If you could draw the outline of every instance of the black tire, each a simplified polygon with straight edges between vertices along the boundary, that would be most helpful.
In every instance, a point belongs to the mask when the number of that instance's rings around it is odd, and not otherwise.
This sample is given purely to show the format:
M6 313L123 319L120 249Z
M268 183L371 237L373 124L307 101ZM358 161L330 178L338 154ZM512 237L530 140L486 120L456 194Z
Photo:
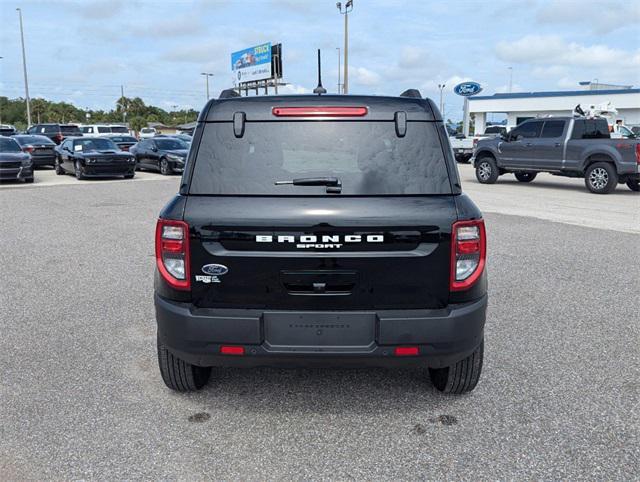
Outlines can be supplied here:
M56 158L55 164L54 165L55 173L58 175L64 175L65 173L65 172L60 163L59 159Z
M479 380L481 374L483 363L484 341L482 341L478 348L470 355L466 358L456 363L455 365L443 368L429 368L430 377L433 385L438 390L444 393L451 394L462 394L472 391L476 386Z
M167 387L175 391L182 392L195 391L200 389L206 385L209 379L211 372L211 367L199 367L186 362L172 354L162 343L158 337L157 345L158 361L162 378Z
M29 177L31 178L25 178L24 181L26 183L33 183L34 181L34 177Z
M458 163L467 164L470 162L471 156L469 155L457 155L456 158L456 160Z
M494 159L490 157L484 157L479 159L476 163L475 168L476 177L479 182L485 184L492 184L496 182L500 174L498 168Z
M160 173L163 175L170 175L174 172L173 171L169 162L166 158L162 158L160 161Z
M74 171L75 177L79 180L81 180L85 179L82 166L80 162L81 161L76 161L74 165Z
M631 190L635 192L639 192L640 190L640 181L636 179L628 179L626 182L627 187Z
M615 168L612 164L604 162L596 162L588 167L585 173L585 185L590 192L598 194L606 194L610 193L616 189L618 182L618 177Z
M536 172L524 171L523 172L519 172L515 173L515 177L519 182L528 183L532 181L536 178L537 174Z
M135 175L136 174L126 174L125 176L124 174L124 179L133 179Z

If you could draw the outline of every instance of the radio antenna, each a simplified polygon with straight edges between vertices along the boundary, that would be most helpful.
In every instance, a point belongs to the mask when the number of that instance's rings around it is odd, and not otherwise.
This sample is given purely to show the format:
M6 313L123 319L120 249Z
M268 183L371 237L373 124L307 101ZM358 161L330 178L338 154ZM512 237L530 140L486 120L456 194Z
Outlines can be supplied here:
M323 94L327 94L327 90L322 86L321 75L321 56L320 49L317 50L318 68L318 83L317 87L312 92L319 95Z

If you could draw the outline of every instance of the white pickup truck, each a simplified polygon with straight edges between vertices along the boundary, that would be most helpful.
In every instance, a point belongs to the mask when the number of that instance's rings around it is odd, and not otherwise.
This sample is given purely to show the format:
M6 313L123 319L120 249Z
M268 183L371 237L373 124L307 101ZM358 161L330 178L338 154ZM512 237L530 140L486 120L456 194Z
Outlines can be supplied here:
M465 137L461 134L456 136L450 136L450 142L457 162L462 163L468 163L472 157L475 146L480 139L499 136L506 133L507 130L505 126L500 125L486 126L485 132L471 137Z

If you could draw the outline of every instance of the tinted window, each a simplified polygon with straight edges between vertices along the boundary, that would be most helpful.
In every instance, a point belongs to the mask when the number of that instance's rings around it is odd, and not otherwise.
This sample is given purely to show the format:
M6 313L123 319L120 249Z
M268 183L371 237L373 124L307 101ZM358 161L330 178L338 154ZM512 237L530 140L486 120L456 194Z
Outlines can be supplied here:
M55 145L55 143L48 138L43 136L29 135L24 135L22 136L16 136L15 139L20 145L36 144L49 145Z
M610 138L609 128L606 119L576 119L574 122L574 126L572 135L572 139L591 139Z
M55 133L59 132L60 128L56 125L44 125L46 126L42 126L40 132L47 133Z
M19 144L13 139L5 137L0 137L0 152L10 153L21 152L21 148Z
M74 125L63 125L59 127L62 133L68 136L71 135L81 135L82 133L78 127Z
M247 122L244 137L238 139L234 135L232 123L206 123L195 163L190 192L196 194L263 195L326 195L325 186L310 186L274 185L275 182L307 177L338 177L342 183L342 195L385 195L450 194L451 188L442 148L439 139L436 124L425 122L408 122L406 136L398 138L393 122Z
M91 151L114 150L120 150L110 139L102 138L91 138L89 139L85 139L75 140L73 150L76 151L87 152Z
M561 137L563 133L564 129L565 121L546 121L543 128L542 132L541 137L546 138L554 138Z
M110 127L104 126L98 126L97 128L97 132L100 133L111 133L112 131Z
M501 126L491 126L486 128L485 133L486 134L500 134L506 131L506 128Z
M148 133L152 133L156 131L152 128L142 128L140 132L143 133L147 134Z
M156 139L155 142L157 147L161 150L177 150L188 149L188 146L182 141L178 139L171 139L165 138L163 139Z
M123 126L112 126L111 128L111 132L114 133L124 134L128 134L129 132L127 128Z
M534 122L526 122L520 125L511 131L510 137L513 139L517 139L518 136L521 136L525 138L534 138L539 137L543 122L539 121Z

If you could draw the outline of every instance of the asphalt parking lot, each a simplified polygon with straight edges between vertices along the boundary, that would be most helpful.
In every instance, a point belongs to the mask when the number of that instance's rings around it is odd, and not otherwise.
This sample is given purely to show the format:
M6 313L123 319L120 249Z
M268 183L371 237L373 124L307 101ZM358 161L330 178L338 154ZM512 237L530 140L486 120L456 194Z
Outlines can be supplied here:
M587 193L582 181L542 176L525 186L506 176L490 187L475 183L470 166L461 166L464 188L485 212L489 237L490 303L486 335L485 368L477 389L468 396L443 396L431 388L425 372L382 370L224 370L201 393L182 395L170 392L161 381L156 364L152 280L154 266L153 233L158 211L176 190L179 180L144 172L131 181L80 181L38 170L34 186L14 184L0 186L1 245L0 284L0 479L347 479L636 479L640 469L640 327L638 322L640 234L640 197L621 185L614 194L599 196Z

